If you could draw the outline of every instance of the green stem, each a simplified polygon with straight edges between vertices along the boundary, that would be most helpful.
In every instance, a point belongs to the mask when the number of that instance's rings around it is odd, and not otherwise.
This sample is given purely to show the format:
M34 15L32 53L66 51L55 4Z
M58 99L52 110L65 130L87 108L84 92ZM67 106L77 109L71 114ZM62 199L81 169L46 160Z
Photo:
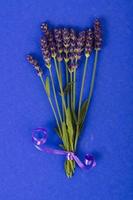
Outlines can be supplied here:
M87 111L90 104L90 102L92 98L94 86L95 78L96 74L96 70L98 58L98 50L95 51L95 56L93 68L92 77L91 81L89 94L88 97L87 109ZM85 116L86 116L85 114L84 118L85 120Z
M58 70L61 83L61 85L63 84L62 80L63 82L62 77L62 73L61 66L61 62L59 60L58 65L59 69L58 67L59 70ZM63 120L64 118L64 107L62 103L62 108ZM62 87L63 87L63 86L62 85Z
M77 142L79 134L79 122L80 114L82 99L84 86L85 80L86 72L88 61L88 57L86 57L85 61L83 74L81 86L80 95L79 101L78 114L78 120L76 130L75 141L74 148L76 151Z
M63 89L60 77L58 69L58 67L57 62L55 57L54 60L57 76L58 80L61 93L62 101L63 106L66 113L66 105L64 97Z
M75 111L75 107L76 95L76 68L74 71L74 77L73 90L73 107Z
M65 62L66 70L66 85L68 85L69 81L69 75L68 70L68 66L67 62ZM67 106L69 107L70 104L69 99L69 91L67 94Z
M78 120L79 122L80 112L81 107L83 92L85 80L86 72L88 61L88 57L86 57L85 61L83 74L81 87L80 94L79 104L78 111Z
M58 128L61 134L61 130L60 127L56 113L55 109L51 100L51 97L47 95L48 97L49 102L51 106L52 110L54 114L54 115ZM41 81L43 85L45 92L46 92L45 85L44 81L42 76L40 76ZM47 94L48 93L46 93L46 94Z
M70 77L71 89L71 110L73 106L73 83L72 85L73 79L73 72L70 72Z
M60 120L61 124L62 123L62 119L60 111L58 102L55 88L53 77L52 72L50 67L49 70L49 71L52 84L53 91L56 105L58 113Z
M62 85L62 73L61 66L61 62L58 62L59 70L59 74L61 82Z

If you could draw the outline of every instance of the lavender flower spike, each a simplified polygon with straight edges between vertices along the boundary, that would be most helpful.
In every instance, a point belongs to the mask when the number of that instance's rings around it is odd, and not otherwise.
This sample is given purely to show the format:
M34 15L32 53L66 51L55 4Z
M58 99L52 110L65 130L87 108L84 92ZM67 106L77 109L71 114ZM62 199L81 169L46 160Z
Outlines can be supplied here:
M38 61L34 58L33 57L32 55L27 55L27 57L26 58L29 63L33 65L36 71L38 76L42 76L43 74L43 72L39 64L38 65Z
M90 29L86 31L86 35L85 46L85 53L86 57L89 57L93 49L93 45L94 39L93 31Z
M101 24L99 20L97 18L94 23L94 40L95 38L94 43L95 50L99 51L101 49L102 43L102 33Z
M41 39L41 49L43 57L46 67L50 68L51 66L51 56L49 47L47 39L44 35Z

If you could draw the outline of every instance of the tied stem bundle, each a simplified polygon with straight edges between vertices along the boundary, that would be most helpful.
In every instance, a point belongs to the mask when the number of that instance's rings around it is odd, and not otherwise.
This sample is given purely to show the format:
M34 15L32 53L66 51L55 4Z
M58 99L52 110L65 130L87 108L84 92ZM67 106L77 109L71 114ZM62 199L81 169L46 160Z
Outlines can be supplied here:
M43 34L40 41L41 50L44 63L47 68L49 72L49 76L44 77L43 71L37 60L31 55L27 55L27 61L33 65L42 83L44 90L46 94L55 118L56 124L57 125L55 129L58 135L62 142L60 146L63 150L75 153L77 149L77 144L86 116L92 97L94 86L98 56L102 44L101 23L97 18L94 22L93 27L77 33L73 28L68 29L66 28L60 28L50 29L47 23L41 23L41 30ZM91 80L89 89L89 93L86 99L84 101L83 99L87 70L89 59L94 50L94 63L92 71ZM85 60L81 82L81 87L79 97L77 100L76 90L77 84L76 80L79 66L82 60L84 56ZM67 177L71 177L74 173L75 169L75 161L72 159L66 159L64 167ZM55 68L56 75L58 82L58 90L54 79L53 72L53 68ZM65 67L65 81L63 77L64 71L64 65ZM61 105L59 102L59 98L61 98ZM54 98L52 98L52 92Z

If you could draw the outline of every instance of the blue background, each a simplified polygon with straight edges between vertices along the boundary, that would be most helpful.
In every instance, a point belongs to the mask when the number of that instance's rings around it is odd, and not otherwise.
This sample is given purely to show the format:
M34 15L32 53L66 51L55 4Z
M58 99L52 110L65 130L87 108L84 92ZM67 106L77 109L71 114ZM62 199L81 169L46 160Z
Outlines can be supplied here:
M133 107L133 84L132 80L133 74L133 70L132 66L133 60L133 44L132 33L133 19L132 15L133 1L131 0L66 0L59 1L55 0L6 0L0 0L0 72L1 76L0 81L0 183L0 200L48 200L89 200L133 200L133 150L132 146L133 140L133 125L132 121ZM31 133L32 129L40 126L46 127L49 135L49 145L56 147L59 142L57 137L53 130L55 123L49 104L40 82L33 69L25 60L25 55L30 52L34 52L40 56L39 39L41 35L40 28L40 23L47 20L53 26L63 25L76 27L81 29L91 25L94 17L100 17L103 23L104 37L104 47L100 53L94 95L91 105L78 147L79 156L82 157L85 152L93 152L97 159L97 167L89 172L83 171L77 167L75 175L71 180L66 178L63 169L64 158L59 156L44 154L35 149L31 141ZM89 75L91 72L92 56L88 70ZM87 78L85 92L87 95L88 89L88 80ZM82 65L78 70L78 79L82 69ZM45 75L48 74L44 67Z

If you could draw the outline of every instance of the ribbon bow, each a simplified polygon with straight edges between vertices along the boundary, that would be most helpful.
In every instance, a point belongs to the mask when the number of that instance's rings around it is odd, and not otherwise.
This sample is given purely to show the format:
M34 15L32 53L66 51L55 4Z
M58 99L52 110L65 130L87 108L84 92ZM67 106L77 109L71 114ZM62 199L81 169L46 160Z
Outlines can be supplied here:
M43 152L48 153L59 155L63 155L66 156L67 161L68 160L74 160L81 169L88 169L92 168L96 166L96 162L94 156L90 154L86 154L85 157L84 162L81 162L81 161L75 153L70 151L59 150L46 147L44 144L46 143L48 135L46 130L43 128L37 128L32 131L32 140L35 147L39 150Z

